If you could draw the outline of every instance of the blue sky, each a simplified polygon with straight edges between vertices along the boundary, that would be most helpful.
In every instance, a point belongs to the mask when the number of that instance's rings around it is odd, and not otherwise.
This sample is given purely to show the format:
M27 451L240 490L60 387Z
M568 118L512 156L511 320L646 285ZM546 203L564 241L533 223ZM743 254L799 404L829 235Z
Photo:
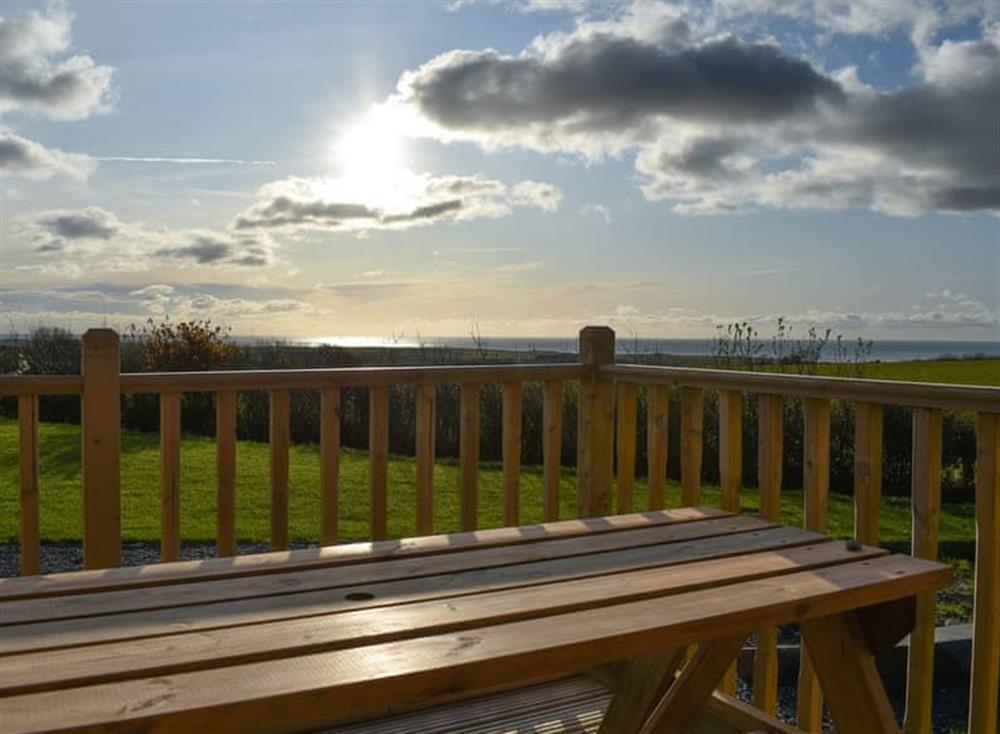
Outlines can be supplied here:
M716 324L751 318L763 332L781 314L802 330L813 324L871 338L991 339L997 336L1000 272L997 16L993 3L589 3L578 1L375 3L18 3L3 4L0 88L0 220L3 327L121 325L151 317L210 318L243 334L302 336L467 334L473 323L492 336L564 336L586 323L610 323L621 331L649 337L709 336Z

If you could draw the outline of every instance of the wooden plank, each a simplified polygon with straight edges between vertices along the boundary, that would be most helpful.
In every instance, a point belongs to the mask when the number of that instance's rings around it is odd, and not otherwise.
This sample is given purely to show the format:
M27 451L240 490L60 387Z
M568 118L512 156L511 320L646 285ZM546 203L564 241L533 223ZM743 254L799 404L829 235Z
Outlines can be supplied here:
M883 407L877 404L867 403L859 403L855 406L854 477L855 526L855 537L861 543L873 545L879 543L879 524L882 488L883 436Z
M83 336L81 423L84 530L84 565L88 570L120 566L121 561L120 417L119 342L117 334L112 329L90 329Z
M647 442L649 509L654 510L662 509L665 505L666 495L667 449L669 405L669 386L656 384L646 386L647 402Z
M482 559L438 565L431 571L422 564L408 563L381 574L371 568L354 567L327 584L325 588L288 595L261 596L190 605L0 627L0 656L115 641L176 634L180 632L252 625L274 621L320 616L337 612L532 585L647 568L680 564L708 558L726 558L777 549L786 551L803 545L810 564L820 565L840 558L833 551L809 547L825 540L816 536L803 537L786 528L774 528L749 535L740 533L657 545L626 548L589 555L575 555L536 559L515 559L515 562L481 568ZM741 563L733 561L729 572L734 573ZM879 554L865 550L866 556ZM799 558L797 551L788 558Z
M673 682L676 672L685 660L685 649L675 649L652 655L645 655L625 661L625 668L620 679L616 681L616 691L605 713L598 734L614 734L637 731L643 725L652 709Z
M26 576L40 573L39 500L39 471L38 420L38 398L34 395L19 395L18 400L18 418L19 440L18 453L20 494L19 499L20 521L19 525L20 563L21 574Z
M779 395L763 394L758 396L758 476L760 515L775 522L780 521L780 498L783 464L783 398ZM775 715L777 707L777 634L774 628L756 631L756 644L753 679L753 704L766 714Z
M464 553L426 557L404 558L370 564L359 564L331 569L304 570L285 573L219 579L209 583L183 583L146 588L140 596L125 590L76 595L71 606L59 596L4 602L0 627L41 621L199 604L294 592L300 594L307 591L400 578L412 578L454 571L544 560L725 535L732 533L762 533L773 525L753 517L728 517L705 522L667 525L589 537L572 537L548 542L469 550ZM793 529L787 535L788 540L803 539L812 543L818 536Z
M216 407L217 496L217 554L222 557L233 556L236 552L235 527L235 461L237 413L236 393L232 391L220 391L215 395Z
M992 412L1000 412L1000 390L996 387L935 384L890 380L856 379L728 370L640 365L606 365L599 370L610 379L640 383L683 384L706 389L731 390L761 394L781 394L789 397L835 399L853 402L875 402L881 404L943 408Z
M740 499L739 494L742 484L742 423L743 401L742 393L731 391L720 391L719 396L719 461L721 500L722 509L732 512L740 512Z
M703 408L704 394L702 389L685 386L681 391L681 425L680 440L681 462L681 502L683 506L693 506L699 503L700 495L703 447Z
M388 534L387 518L388 512L388 469L389 447L389 413L390 391L389 386L380 386L369 389L369 451L370 473L370 532L373 540L384 540Z
M456 552L475 547L482 548L498 547L588 535L593 535L677 523L694 522L728 516L724 511L711 507L697 507L628 514L596 519L573 519L514 528L494 528L477 531L412 538L401 543L397 541L367 542L281 552L250 554L228 559L206 559L90 572L86 571L65 572L35 577L0 577L0 597L2 601L203 581L263 574L280 573L400 558Z
M749 553L727 558L669 558L670 564L617 571L597 567L575 570L550 564L555 574L549 582L513 585L504 568L493 571L481 586L462 590L461 596L440 587L436 597L417 596L406 598L405 603L386 605L392 584L370 586L372 595L381 602L376 608L328 609L322 615L243 626L177 633L164 637L139 639L3 657L5 674L0 684L0 695L160 675L348 647L627 602L647 598L668 596L856 561L840 544L826 543L818 545ZM634 718L637 694L645 701L639 725L664 690L660 684L667 671L652 680L640 679L657 669L664 656L658 654L636 668L620 690L624 695L613 707L616 717ZM615 594L608 594L608 573L614 573ZM876 558L880 551L871 548L863 557ZM706 552L713 552L708 543L703 543ZM440 614L443 604L449 613Z
M977 538L975 568L976 576L973 620L974 624L970 693L969 731L997 731L998 691L1000 687L1000 579L1000 415L993 413L979 413L977 421L976 507Z
M849 613L805 620L801 626L804 639L816 667L816 672L825 691L830 711L839 732L864 732L872 734L888 734L900 731L872 655L867 649L857 620Z
M135 373L122 375L122 391L129 394L160 393L165 391L188 392L214 392L224 388L242 391L269 391L273 389L302 390L318 390L329 387L356 387L365 388L426 383L435 384L490 384L513 381L577 380L591 372L581 364L558 363L553 364L452 365L446 366L343 367L314 369L228 370L189 372ZM0 391L9 386L13 393L47 394L79 392L77 379L52 376L39 380L0 378Z
M800 730L784 723L772 716L768 716L751 705L717 690L707 702L692 734L717 734L722 726L728 727L741 734L745 732L760 732L760 734L801 734Z
M503 382L502 393L502 470L503 493L502 520L506 526L516 526L519 521L519 505L522 429L522 386L520 382Z
M320 418L320 515L321 519L320 540L323 545L333 545L339 541L339 492L341 409L341 397L339 388L326 388L321 391Z
M415 442L416 464L416 523L418 535L429 535L433 533L434 515L433 495L434 491L435 435L435 401L436 389L433 384L421 384L416 387L416 435Z
M286 550L288 545L288 507L289 455L290 431L289 425L290 409L290 398L288 390L275 390L270 393L269 439L270 447L271 513L270 545L273 550Z
M699 644L691 658L674 683L656 705L647 721L640 730L640 734L687 734L688 729L709 698L724 674L740 652L745 636L736 635L708 640Z
M742 484L742 428L743 394L735 391L720 391L718 412L719 428L719 467L721 496L720 503L723 509L732 512L740 512L740 491ZM720 685L720 690L728 694L735 694L737 689L737 669L734 663L726 673Z
M826 532L827 520L830 468L830 404L828 400L811 398L804 401L804 454L803 458L804 514L804 527L808 530ZM818 734L822 731L823 701L818 680L814 671L808 648L801 647L797 695L798 727L807 732Z
M581 360L587 371L579 383L577 434L577 515L581 517L603 516L610 514L613 470L614 430L614 383L599 373L599 366L615 362L615 333L608 327L587 326L580 330L579 345Z
M165 393L160 395L160 466L161 512L160 555L161 561L174 561L180 558L180 465L181 397L180 393Z
M941 506L942 438L942 417L940 409L917 408L913 410L912 477L912 550L914 557L937 559ZM907 676L906 709L904 723L905 734L930 734L932 725L931 710L933 695L934 634L936 597L931 592L917 599L916 623L910 637Z
M460 526L462 531L472 531L478 527L478 489L480 422L480 385L461 385L460 394L460 439L459 452L460 476L459 480L460 490Z
M559 517L560 497L562 436L563 382L550 380L545 382L543 388L543 517L546 522L556 521Z
M638 392L637 385L630 383L623 383L617 386L617 422L616 435L617 439L616 456L617 500L616 512L620 513L631 512L633 508L635 473Z
M69 733L102 725L164 732L203 730L209 721L214 730L267 731L279 726L291 730L319 728L343 719L375 716L394 706L427 699L439 694L489 690L516 682L524 684L559 677L618 659L681 646L692 640L734 636L750 629L838 614L866 602L878 603L938 588L951 580L951 567L914 558L889 556L861 564L855 563L738 584L726 596L711 588L675 596L667 606L658 598L616 605L611 619L605 607L406 640L242 665L4 698L5 728L9 734L58 728Z

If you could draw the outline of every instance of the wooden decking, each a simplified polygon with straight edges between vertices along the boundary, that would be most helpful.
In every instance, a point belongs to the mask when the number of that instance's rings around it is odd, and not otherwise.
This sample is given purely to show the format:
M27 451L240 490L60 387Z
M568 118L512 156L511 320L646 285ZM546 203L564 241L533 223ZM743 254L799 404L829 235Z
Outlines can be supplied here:
M662 669L670 680L684 656L669 651L700 645L661 704L677 722L697 714L750 631L784 622L833 625L845 613L926 593L948 582L951 567L830 540L819 534L711 509L690 508L526 527L249 557L5 580L0 585L0 729L5 732L155 729L159 731L308 731L461 698L555 680L619 660L663 654L678 662ZM904 635L908 629L894 612L878 626Z

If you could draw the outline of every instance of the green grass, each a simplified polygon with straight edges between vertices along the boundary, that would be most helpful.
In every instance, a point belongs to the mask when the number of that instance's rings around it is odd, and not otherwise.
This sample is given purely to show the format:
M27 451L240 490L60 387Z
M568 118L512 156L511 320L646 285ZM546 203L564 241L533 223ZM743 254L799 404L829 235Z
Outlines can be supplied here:
M885 379L924 382L995 386L1000 386L1000 359L957 360L922 360L918 361L873 363L865 365L863 377L870 379ZM836 364L821 364L817 366L818 374L834 376L838 374Z
M43 423L40 428L41 537L46 540L77 540L82 535L79 426ZM123 433L122 472L122 526L125 540L155 540L160 536L158 435L127 431ZM212 540L215 536L215 444L210 438L185 437L182 444L181 533L185 540ZM236 533L240 540L265 541L269 534L269 446L260 443L237 442ZM313 541L319 537L319 465L316 445L292 446L290 458L290 538ZM365 451L344 450L341 465L341 534L344 540L362 539L368 536L368 460ZM19 518L16 421L0 418L0 539L17 539ZM415 464L411 458L393 457L389 470L389 533L396 538L415 534ZM453 461L441 460L435 468L435 530L445 532L458 530L458 470ZM496 465L484 465L480 472L479 527L501 526L501 471ZM974 538L974 509L972 504L944 504L941 522L941 541L968 541ZM881 532L884 541L906 541L910 532L909 499L892 497L884 502ZM521 523L541 521L541 476L538 467L525 467L521 479ZM849 537L853 526L853 498L832 492L829 507L830 534ZM788 525L802 524L802 492L785 492L782 497L782 520ZM575 515L575 476L566 468L562 479L561 516L566 519ZM757 490L748 488L741 495L744 512L757 510ZM719 505L719 489L705 486L702 493L703 504ZM646 484L638 482L635 508L646 508ZM680 505L678 486L671 484L668 491L668 506Z

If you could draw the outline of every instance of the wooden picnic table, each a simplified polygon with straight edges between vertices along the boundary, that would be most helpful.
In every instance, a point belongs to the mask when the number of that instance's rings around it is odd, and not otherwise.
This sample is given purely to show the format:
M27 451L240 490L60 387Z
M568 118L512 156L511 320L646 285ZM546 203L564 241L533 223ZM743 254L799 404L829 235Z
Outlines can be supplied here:
M800 625L830 710L841 732L898 732L871 653L902 638L912 626L913 596L945 586L952 576L949 566L826 538L819 534L708 508L683 509L236 557L0 580L0 729L4 732L69 731L312 731L469 696L554 681L588 670L616 670L619 677L601 731L684 732L695 719L752 631L792 622Z

